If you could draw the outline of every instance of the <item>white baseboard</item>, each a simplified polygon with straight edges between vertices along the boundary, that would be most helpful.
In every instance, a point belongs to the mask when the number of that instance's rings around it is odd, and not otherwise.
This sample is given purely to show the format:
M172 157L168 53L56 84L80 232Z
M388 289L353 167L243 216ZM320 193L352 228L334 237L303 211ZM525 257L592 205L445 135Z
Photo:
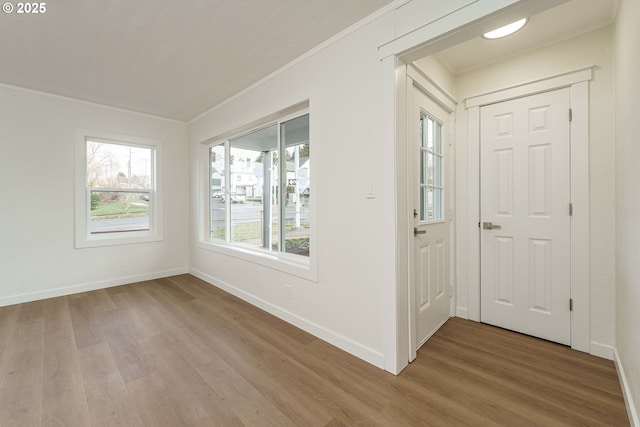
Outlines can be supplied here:
M610 360L613 360L614 356L614 350L616 350L612 346L591 341L590 344L589 353L592 355Z
M206 282L227 292L273 315L329 343L379 368L384 369L384 355L380 352L374 350L302 317L286 310L223 281L217 279L196 269L191 268L190 273Z
M465 319L469 319L468 309L467 308L457 307L456 310L456 317L457 317Z
M614 361L617 371L629 419L631 427L640 427L640 417L637 411L631 392L630 386L627 380L621 359L620 358L616 348L613 349L614 355Z
M29 302L79 293L139 282L148 280L152 280L176 275L189 273L188 266L174 269L136 275L115 278L106 280L51 289L3 297L0 298L0 307Z

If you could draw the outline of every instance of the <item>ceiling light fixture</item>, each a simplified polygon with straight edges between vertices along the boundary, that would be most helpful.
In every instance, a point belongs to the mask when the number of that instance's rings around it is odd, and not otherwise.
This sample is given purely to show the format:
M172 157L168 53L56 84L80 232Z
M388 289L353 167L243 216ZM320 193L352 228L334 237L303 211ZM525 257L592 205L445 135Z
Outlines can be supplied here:
M522 28L527 22L527 18L524 18L517 21L494 30L483 34L482 38L489 39L496 39L505 37L514 33Z

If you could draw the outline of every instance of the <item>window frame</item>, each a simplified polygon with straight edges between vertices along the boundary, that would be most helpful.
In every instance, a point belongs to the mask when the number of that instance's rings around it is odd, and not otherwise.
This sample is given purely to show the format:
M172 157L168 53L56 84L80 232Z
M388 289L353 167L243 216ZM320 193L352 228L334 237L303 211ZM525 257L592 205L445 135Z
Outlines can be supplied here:
M162 241L163 237L162 167L163 163L162 142L154 139L86 129L77 129L76 134L76 153L75 202L75 248L85 248ZM150 167L151 184L149 189L122 189L106 187L88 187L87 182L87 144L88 140L103 143L151 149L152 161ZM91 191L101 191L149 193L149 230L117 231L106 233L91 233L89 229L91 214Z
M229 141L266 128L275 124L279 135L281 123L309 114L309 131L310 169L316 171L316 148L312 141L312 114L309 102L305 101L261 119L252 122L248 125L231 130L219 136L202 141L199 145L200 185L200 216L199 220L200 228L198 247L207 250L220 253L271 268L317 282L316 252L317 243L316 224L316 215L317 197L315 172L310 181L309 190L314 196L309 199L309 226L310 252L309 256L293 254L281 251L282 247L279 245L278 252L230 241L230 203L225 203L225 239L210 237L211 216L211 182L209 148L223 144L225 152L225 195L229 188L231 172L228 166L230 149ZM280 159L285 149L282 146L279 136L277 153ZM282 187L284 183L278 182L279 197L282 198ZM279 171L279 181L283 172Z

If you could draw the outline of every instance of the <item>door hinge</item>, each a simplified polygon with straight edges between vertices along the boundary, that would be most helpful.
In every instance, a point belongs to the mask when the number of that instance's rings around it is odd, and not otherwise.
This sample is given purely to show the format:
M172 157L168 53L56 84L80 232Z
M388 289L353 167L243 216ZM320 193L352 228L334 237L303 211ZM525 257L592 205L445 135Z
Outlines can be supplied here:
M453 297L453 286L450 286L449 289L449 296L450 298Z
M479 221L478 223L478 228L482 227L481 226L481 224Z
M569 112L569 120L571 123L572 119L572 115L573 117L572 110L570 107Z
M573 301L570 297L569 303L569 307L570 311L573 311Z
M573 204L571 203L569 203L569 215L572 216L573 214Z
M413 211L413 216L414 218L418 216L417 210L414 208Z

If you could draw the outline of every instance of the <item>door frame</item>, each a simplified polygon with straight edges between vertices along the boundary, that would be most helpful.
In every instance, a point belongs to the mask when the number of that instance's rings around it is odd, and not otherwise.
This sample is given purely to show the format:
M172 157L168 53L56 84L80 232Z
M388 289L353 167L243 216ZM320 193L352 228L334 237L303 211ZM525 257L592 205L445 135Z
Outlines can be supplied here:
M455 212L455 131L456 127L455 123L456 107L458 103L454 97L426 76L417 68L410 64L406 68L407 133L406 146L407 152L405 169L407 186L406 211L407 236L412 236L414 223L413 211L416 207L414 197L415 192L414 159L411 155L413 141L410 126L416 125L415 117L411 114L414 108L414 87L422 91L449 114L445 139L447 145L446 158L445 181L448 204L446 205L444 214L449 217L449 281L448 285L450 289L455 289L455 228L450 213ZM416 322L416 308L413 291L416 285L415 280L415 253L413 239L409 237L408 254L408 314L409 336L409 361L413 361L417 357ZM450 296L449 316L455 316L455 291Z
M468 312L463 309L457 311L457 316L480 322L480 231L480 152L480 106L491 104L563 88L570 88L570 106L572 113L572 119L570 123L570 193L573 212L570 222L570 285L573 308L571 312L571 348L590 353L590 280L589 263L589 82L592 78L593 66L584 68L466 99L464 105L466 120L466 170L457 177L466 180L466 210L460 211L460 217L467 225L466 241L458 241L459 245L466 248L466 264L459 267L458 274L467 278L467 288ZM460 240L465 239L460 234Z

